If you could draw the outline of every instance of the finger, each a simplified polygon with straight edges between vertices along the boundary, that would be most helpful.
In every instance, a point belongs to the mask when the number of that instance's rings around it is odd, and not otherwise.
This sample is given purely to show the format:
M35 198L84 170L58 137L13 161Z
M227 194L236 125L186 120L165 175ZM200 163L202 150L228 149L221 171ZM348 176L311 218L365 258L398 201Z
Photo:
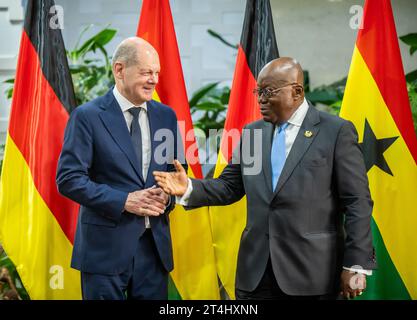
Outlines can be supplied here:
M158 208L152 205L150 205L148 206L142 207L140 211L142 214L152 216L157 216L161 215L164 211L164 210Z
M155 176L155 179L157 182L166 184L166 178L162 176ZM158 185L160 185L159 183Z
M155 200L159 201L164 198L162 195L158 194L149 194L148 197L148 199Z
M158 177L165 177L169 174L167 172L155 171L153 171L153 174L155 178Z
M157 183L162 189L166 194L171 195L173 194L171 189L169 188L167 183L166 182L161 180L157 178L156 179L154 179L158 182Z
M175 159L174 161L174 165L176 169L177 172L182 173L184 172L185 174L185 171L183 167L179 161Z
M166 193L167 184L168 183L164 180L158 177L156 177L155 180L160 188L162 188Z
M147 207L151 207L152 206L157 208L161 210L165 210L165 206L161 201L155 200L153 199L148 197L148 198L145 203Z
M350 295L349 291L345 290L343 292L343 297L347 299L351 298L350 297Z
M166 203L166 198L159 196L150 196L150 199L152 199L152 201L162 204L164 207Z
M157 196L162 194L163 192L163 190L159 187L155 188L149 189L149 193L151 193L153 195Z

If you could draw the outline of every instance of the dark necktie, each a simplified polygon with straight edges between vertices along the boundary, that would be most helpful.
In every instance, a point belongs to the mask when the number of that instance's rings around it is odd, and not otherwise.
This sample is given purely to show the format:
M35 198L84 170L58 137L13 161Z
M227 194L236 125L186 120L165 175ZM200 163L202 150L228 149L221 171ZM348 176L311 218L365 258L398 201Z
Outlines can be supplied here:
M137 157L140 170L142 170L142 140L141 129L139 125L139 115L141 111L142 108L138 107L133 107L128 110L131 114L132 114L133 118L130 129L130 134L133 146L134 149Z

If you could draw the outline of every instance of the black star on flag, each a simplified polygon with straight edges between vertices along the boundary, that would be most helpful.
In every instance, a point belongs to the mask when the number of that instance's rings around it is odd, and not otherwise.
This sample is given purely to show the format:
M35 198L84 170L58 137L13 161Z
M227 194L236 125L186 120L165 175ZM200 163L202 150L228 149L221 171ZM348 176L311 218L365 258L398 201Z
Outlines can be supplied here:
M367 172L375 165L382 170L387 173L393 176L392 172L389 167L384 157L383 153L395 142L398 137L394 137L388 138L377 139L368 122L365 118L365 124L363 142L360 144L364 158Z

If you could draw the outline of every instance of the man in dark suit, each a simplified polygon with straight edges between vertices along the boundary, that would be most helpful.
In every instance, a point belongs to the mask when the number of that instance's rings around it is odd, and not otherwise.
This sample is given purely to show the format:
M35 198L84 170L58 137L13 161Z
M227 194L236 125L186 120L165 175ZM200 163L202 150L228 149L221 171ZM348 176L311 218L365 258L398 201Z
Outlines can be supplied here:
M116 85L105 95L78 107L72 113L66 128L63 148L59 161L56 180L60 193L81 205L79 213L71 266L81 271L82 293L84 299L167 299L168 273L174 268L168 215L176 202L155 185L152 170L173 171L172 160L178 156L177 150L183 150L181 145L177 146L177 120L174 110L151 99L158 80L160 69L158 53L150 44L142 39L134 37L125 40L119 45L113 56L113 72ZM157 158L154 152L163 142L154 138L156 131L164 130L170 142L170 149L166 149L165 158Z
M312 299L335 298L339 292L346 298L355 297L363 292L366 274L370 274L375 265L370 224L373 203L370 195L365 167L354 126L350 122L315 109L304 99L303 74L300 64L291 58L279 58L266 65L259 74L256 91L263 120L253 122L245 127L239 147L235 150L232 160L217 179L200 180L188 179L181 165L175 161L177 173L153 172L157 181L166 193L183 197L177 202L190 207L201 206L228 205L247 195L247 224L242 234L238 257L236 281L236 298L241 299ZM262 151L256 159L260 170L253 172L257 164L244 162L246 150L253 150L256 145L262 145ZM262 141L256 141L256 131L261 131Z

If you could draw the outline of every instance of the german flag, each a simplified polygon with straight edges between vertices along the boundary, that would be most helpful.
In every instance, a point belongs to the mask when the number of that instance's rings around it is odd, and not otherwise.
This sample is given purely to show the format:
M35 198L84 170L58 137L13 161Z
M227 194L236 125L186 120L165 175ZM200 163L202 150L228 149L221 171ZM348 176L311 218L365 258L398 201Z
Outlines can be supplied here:
M64 131L70 113L75 106L74 94L61 32L55 23L51 8L54 4L53 0L34 0L28 2L23 32L21 38L17 69L1 179L0 202L0 240L6 252L14 263L26 289L32 299L81 299L79 272L69 268L78 211L78 205L59 195L55 181L57 164L63 141Z
M260 119L261 115L257 99L253 94L253 90L257 87L256 79L262 67L270 61L279 57L269 0L247 0L243 28L240 41L228 109L225 122L224 133L222 137L214 177L218 177L226 166L232 155L232 151L239 141L233 141L227 133L232 129L237 130L241 133L244 126L249 123ZM218 207L210 207L210 213L212 232L218 275L229 297L234 298L234 290L237 256L241 235L246 223L246 196L243 199L233 205Z
M340 115L354 123L358 132L367 170L374 206L372 224L372 229L378 264L378 268L368 280L367 288L361 299L417 299L417 217L416 213L417 167L417 141L413 125L410 106L392 10L389 0L365 1L362 27L359 31L352 59Z
M171 107L175 110L179 123L179 127L185 147L187 161L189 165L188 176L202 179L201 165L198 161L198 153L186 91L171 11L168 0L143 0L137 35L152 44L159 54L161 70L154 98ZM186 212L181 206L177 206L170 214L170 226L173 245L174 269L171 274L175 287L170 287L169 299L219 299L219 290L210 230L208 208L206 207Z

